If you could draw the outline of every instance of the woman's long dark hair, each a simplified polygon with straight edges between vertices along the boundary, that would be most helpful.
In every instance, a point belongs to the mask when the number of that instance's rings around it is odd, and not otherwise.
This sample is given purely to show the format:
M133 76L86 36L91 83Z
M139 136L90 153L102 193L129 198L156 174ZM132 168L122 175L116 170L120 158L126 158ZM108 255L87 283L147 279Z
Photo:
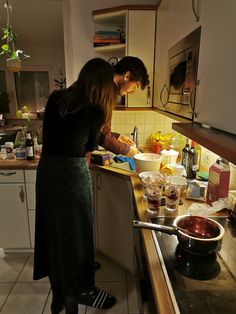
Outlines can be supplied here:
M111 118L113 106L115 102L117 95L117 91L116 86L114 83L114 74L113 67L109 63L102 59L98 58L94 58L89 61L84 65L79 74L77 81L64 91L63 95L60 101L60 114L64 117L68 114L74 113L87 106L98 106L104 113L104 122L108 122Z

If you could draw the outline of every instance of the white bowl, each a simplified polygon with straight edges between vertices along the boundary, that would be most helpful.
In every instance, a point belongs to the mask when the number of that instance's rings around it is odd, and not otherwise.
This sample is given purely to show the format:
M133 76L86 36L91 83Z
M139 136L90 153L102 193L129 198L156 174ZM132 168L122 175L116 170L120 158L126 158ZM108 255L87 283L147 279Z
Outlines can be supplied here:
M134 155L134 160L137 174L138 173L148 171L159 171L161 163L161 156L153 153L142 153Z
M182 193L186 188L187 186L187 179L185 177L179 176L170 176L169 178L169 182L172 184L181 186L180 187Z

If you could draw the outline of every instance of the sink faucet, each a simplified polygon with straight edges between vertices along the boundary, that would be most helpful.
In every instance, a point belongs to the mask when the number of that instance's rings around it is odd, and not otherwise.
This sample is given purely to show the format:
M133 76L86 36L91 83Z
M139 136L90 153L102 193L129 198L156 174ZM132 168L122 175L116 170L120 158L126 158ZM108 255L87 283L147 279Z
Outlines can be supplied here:
M131 134L133 138L133 142L135 143L136 147L138 147L138 128L135 126L132 133Z

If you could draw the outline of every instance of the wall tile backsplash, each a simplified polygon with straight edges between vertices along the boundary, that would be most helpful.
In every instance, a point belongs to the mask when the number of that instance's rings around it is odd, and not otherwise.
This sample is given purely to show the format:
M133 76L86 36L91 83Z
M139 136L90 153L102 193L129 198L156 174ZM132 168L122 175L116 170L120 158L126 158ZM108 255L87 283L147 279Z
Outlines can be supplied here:
M138 126L138 146L143 147L149 146L149 138L152 133L155 132L161 131L161 133L172 133L172 123L176 121L163 115L158 112L152 111L141 110L137 111L113 111L112 124L112 131L131 137L131 133L133 132L134 126ZM219 156L210 151L203 147L201 147L201 169L207 171L210 166L214 163ZM236 189L236 165L230 164L231 171L230 180L230 189Z
M173 132L172 128L172 124L175 120L168 118L157 112L153 111L137 111L113 111L112 124L112 131L117 132L123 135L131 136L131 132L132 133L135 125L138 129L138 142L140 147L148 146L148 142L150 135L154 132L158 132L159 130L163 133L168 133Z

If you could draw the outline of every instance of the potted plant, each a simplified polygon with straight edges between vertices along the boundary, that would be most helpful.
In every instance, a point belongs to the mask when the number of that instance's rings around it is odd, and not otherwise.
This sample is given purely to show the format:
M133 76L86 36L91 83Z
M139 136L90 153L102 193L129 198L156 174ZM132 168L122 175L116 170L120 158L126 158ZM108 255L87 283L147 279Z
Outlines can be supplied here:
M8 57L6 61L7 61L7 67L10 71L15 72L19 72L21 67L21 60L27 58L29 58L29 55L25 54L22 50L16 50L15 48L16 38L17 36L12 27L10 21L10 19L12 7L9 5L8 0L6 0L4 6L6 8L7 16L7 20L6 25L3 29L2 40L5 41L1 46L0 56L1 55L6 54Z

